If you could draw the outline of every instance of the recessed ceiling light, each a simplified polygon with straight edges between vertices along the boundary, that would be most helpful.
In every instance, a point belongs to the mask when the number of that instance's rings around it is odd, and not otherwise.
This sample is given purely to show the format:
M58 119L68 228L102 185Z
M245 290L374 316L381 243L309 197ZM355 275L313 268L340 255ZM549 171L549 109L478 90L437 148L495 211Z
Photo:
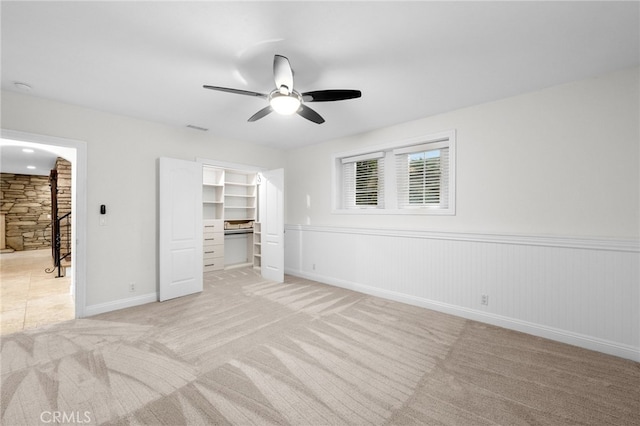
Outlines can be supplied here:
M32 89L33 88L29 85L25 83L21 82L14 82L13 84L15 88L16 88L21 91L28 92L30 92Z
M22 151L26 153L33 153L34 151L33 149L29 148L23 148Z
M36 167L32 165L28 165L27 168L28 169L33 169L31 170L36 169Z

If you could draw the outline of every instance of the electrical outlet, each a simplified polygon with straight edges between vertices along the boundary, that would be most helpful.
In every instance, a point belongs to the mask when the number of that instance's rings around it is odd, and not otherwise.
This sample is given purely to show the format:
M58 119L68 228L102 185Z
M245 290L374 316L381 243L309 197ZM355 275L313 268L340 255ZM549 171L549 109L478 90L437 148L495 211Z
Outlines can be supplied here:
M129 292L135 292L135 283L133 282L132 281L129 285Z
M481 305L488 305L489 300L489 296L485 294L482 294L481 297Z
M314 270L315 272L316 266L315 262L312 266L312 270Z

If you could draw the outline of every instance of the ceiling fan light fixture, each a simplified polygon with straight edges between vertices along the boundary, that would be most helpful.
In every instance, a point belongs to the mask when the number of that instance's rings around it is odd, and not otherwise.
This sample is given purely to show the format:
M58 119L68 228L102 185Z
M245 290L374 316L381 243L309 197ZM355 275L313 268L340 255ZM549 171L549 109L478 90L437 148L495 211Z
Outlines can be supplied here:
M291 115L297 112L300 107L301 103L300 96L295 93L291 93L290 95L283 95L277 91L271 94L270 101L269 101L271 106L276 113L283 115Z
M296 113L305 119L317 124L321 124L325 122L324 118L311 108L306 105L307 102L319 102L338 101L362 97L360 90L340 89L319 90L301 93L293 89L293 71L287 58L281 55L275 55L273 73L276 88L268 94L251 91L218 86L204 85L203 87L207 89L231 93L262 98L267 100L269 104L252 115L247 121L254 122L263 118L273 112L283 115L291 115Z

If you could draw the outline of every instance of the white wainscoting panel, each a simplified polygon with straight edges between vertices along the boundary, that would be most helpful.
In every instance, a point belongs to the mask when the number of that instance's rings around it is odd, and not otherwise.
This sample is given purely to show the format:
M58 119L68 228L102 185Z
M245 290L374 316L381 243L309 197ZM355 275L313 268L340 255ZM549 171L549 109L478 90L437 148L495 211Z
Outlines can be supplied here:
M640 361L640 241L512 235L474 234L287 225L285 237L285 272L317 281L432 309L635 360ZM481 295L488 295L488 305L481 305Z

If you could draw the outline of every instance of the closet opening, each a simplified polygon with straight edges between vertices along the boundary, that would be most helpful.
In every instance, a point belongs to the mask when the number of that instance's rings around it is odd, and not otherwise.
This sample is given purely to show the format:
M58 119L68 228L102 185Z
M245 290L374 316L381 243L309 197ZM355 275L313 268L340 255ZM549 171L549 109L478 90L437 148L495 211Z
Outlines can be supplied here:
M257 269L261 269L261 224L258 220L259 174L254 171L247 171L203 165L202 197L203 203L203 271L207 272L233 268L252 266Z

